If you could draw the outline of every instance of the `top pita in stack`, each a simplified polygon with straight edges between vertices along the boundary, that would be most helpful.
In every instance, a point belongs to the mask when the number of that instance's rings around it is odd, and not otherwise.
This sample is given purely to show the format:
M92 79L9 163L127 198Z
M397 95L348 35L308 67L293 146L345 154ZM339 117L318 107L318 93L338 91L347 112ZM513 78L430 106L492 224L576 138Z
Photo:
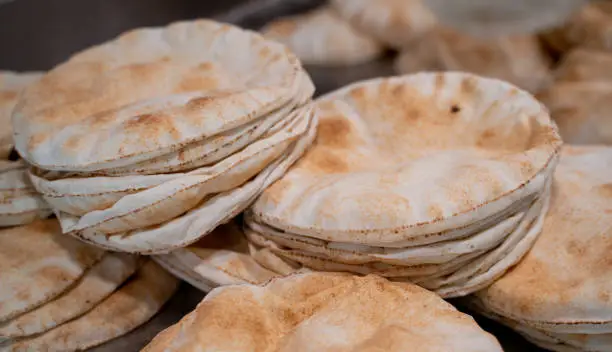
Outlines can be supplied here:
M220 352L261 351L296 352L315 351L379 351L399 352L410 351L450 351L493 352L502 350L495 338L481 329L471 317L459 312L434 294L412 284L391 282L376 276L360 277L336 273L309 273L294 275L280 279L275 279L264 285L235 285L215 289L201 302L195 310L173 326L160 333L143 351L216 351Z
M612 109L612 52L587 49L575 49L565 56L555 73L553 83L545 90L538 94L538 98L550 109L552 117L558 125L564 141L574 144L612 144L612 117L610 113Z
M253 32L206 20L171 24L167 27L134 30L108 42L84 51L52 70L25 91L13 117L16 149L32 166L31 177L35 187L49 203L60 219L63 231L107 249L143 253L159 253L190 244L239 213L264 188L279 177L298 158L314 137L316 119L308 103L313 93L313 85L297 58L280 44L267 40Z
M2 127L0 134L0 227L26 224L38 218L47 217L51 212L43 199L39 196L27 177L25 164L18 160L18 155L13 154L13 140L11 124L11 113L22 89L38 79L42 75L38 73L16 73L4 71L0 71L0 123Z
M397 59L395 65L398 72L405 74L431 70L452 70L470 72L484 76L496 78L507 81L531 92L535 92L548 82L550 71L550 61L540 44L537 37L532 35L521 35L486 38L479 38L447 28L438 27L421 38L406 46Z
M246 237L256 245L266 248L279 256L316 270L347 271L364 274L372 273L398 280L415 282L446 297L465 295L489 284L520 259L529 248L539 233L547 205L549 179L556 165L561 141L546 109L529 94L507 83L463 73L429 73L359 82L316 100L320 115L318 135L313 147L284 177L267 189L246 213Z
M556 171L550 210L545 220L542 234L526 257L516 266L491 286L466 299L472 307L513 328L538 345L554 351L612 351L612 275L610 253L612 246L612 148L601 146L573 146L564 148L559 166Z
M107 252L62 234L57 219L37 220L30 224L0 231L0 269L1 275L0 296L0 351L77 351L97 345L122 335L144 323L153 316L172 295L178 286L178 281L153 262L146 262L131 254Z
M261 31L264 36L282 43L295 53L304 64L323 65L350 65L370 61L381 55L384 49L383 45L368 35L357 30L347 21L340 17L336 11L328 5L307 13L275 20L265 26Z

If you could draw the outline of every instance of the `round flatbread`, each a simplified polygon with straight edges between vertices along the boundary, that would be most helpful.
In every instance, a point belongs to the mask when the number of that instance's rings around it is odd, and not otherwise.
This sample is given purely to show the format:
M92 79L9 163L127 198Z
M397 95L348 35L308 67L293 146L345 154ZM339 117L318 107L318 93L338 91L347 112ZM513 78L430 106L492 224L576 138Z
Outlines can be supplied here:
M2 127L0 134L0 159L7 159L13 146L12 128L11 121L11 114L13 109L17 103L20 93L23 89L37 80L42 76L42 73L36 72L19 73L7 71L0 71L0 124Z
M324 7L305 14L278 19L271 22L261 29L261 33L266 37L282 43L297 55L304 64L323 65L348 65L362 63L375 59L383 53L384 47L376 40L356 30L330 7Z
M341 16L357 29L394 48L399 49L430 30L436 23L435 18L428 8L419 0L332 0L331 4Z
M587 81L573 82L560 81L555 83L544 91L538 94L538 98L550 109L551 115L559 127L560 133L564 141L574 144L612 144L612 120L609 113L612 108L612 82L598 81L591 82Z
M612 291L612 281L609 260L612 214L612 147L565 147L560 162L556 171L550 209L546 217L542 233L531 250L521 262L491 286L476 295L486 309L530 327L558 333L612 333L612 306L610 298Z
M540 45L537 37L532 35L521 35L486 38L476 37L446 28L438 27L423 38L406 47L397 59L396 68L401 74L415 73L421 71L438 70L463 71L507 81L527 91L534 92L547 83L550 73L550 61Z
M411 284L393 283L376 276L361 277L329 273L306 273L273 280L263 286L245 285L228 286L215 289L199 304L197 308L178 323L159 334L143 351L193 351L202 349L220 351L262 351L273 349L280 352L323 351L454 351L502 351L496 339L478 327L472 318L460 312L434 294Z
M0 271L2 278L0 288L0 322L4 322L18 315L31 310L53 299L71 287L85 274L86 270L97 263L103 257L103 251L82 242L61 234L61 229L56 219L38 220L30 225L0 230Z
M292 99L296 81L302 78L299 60L281 45L265 39L256 33L208 20L199 20L188 22L178 22L162 28L149 28L133 30L113 40L76 54L71 59L55 68L25 90L13 115L16 149L31 164L48 170L89 171L114 168L132 164L170 153L188 144L197 142L245 124L282 106Z
M552 49L562 53L576 47L583 47L602 50L612 50L612 2L604 0L598 0L594 1L590 1L578 11L562 26L556 29L551 30L543 34L543 38Z
M39 307L4 323L0 323L0 342L4 339L12 339L41 333L54 328L87 312L113 292L138 269L138 261L136 256L117 253L106 253L103 258L84 274L74 286L61 295Z
M11 155L13 151L13 142L11 118L11 113L17 102L21 91L41 77L42 73L33 72L27 73L17 73L5 71L0 71L0 123L3 127L0 133L0 227L14 226L29 223L37 219L46 217L52 213L42 198L36 193L27 176L26 165L14 159L16 155Z
M85 241L110 250L149 254L155 254L166 253L174 249L188 246L237 215L253 202L256 197L272 183L284 175L288 168L297 161L311 144L315 137L317 125L317 119L316 114L311 113L309 119L309 125L306 132L291 144L286 152L274 161L252 179L236 188L212 195L174 219L121 233L111 232L112 234L91 228L78 229L79 218L68 214L57 212L63 230ZM157 220L137 212L127 214L148 221ZM163 198L166 203L178 202L176 206L182 206L180 196L177 200ZM191 192L184 196L198 196L197 192ZM177 182L173 186L184 187L183 183ZM177 210L171 208L164 210L169 212ZM122 206L134 206L124 202ZM118 223L129 226L129 222ZM159 208L153 209L157 211L165 211ZM163 191L168 191L168 187L164 187ZM154 194L159 197L159 192Z
M488 217L506 211L515 203L542 192L548 177L555 167L561 140L545 108L529 94L506 83L469 74L450 73L425 73L401 77L378 79L354 84L316 100L320 120L317 139L306 155L280 180L266 190L251 208L256 221L290 233L331 241L400 248L415 243L423 244L449 240L483 228Z
M126 334L146 322L157 313L172 296L178 287L179 281L168 273L153 261L147 261L130 280L119 289L91 310L82 316L61 325L41 335L20 339L4 345L0 345L0 351L7 352L30 350L35 351L82 351Z
M612 52L589 49L574 49L564 56L559 66L555 69L554 76L555 82L612 82Z

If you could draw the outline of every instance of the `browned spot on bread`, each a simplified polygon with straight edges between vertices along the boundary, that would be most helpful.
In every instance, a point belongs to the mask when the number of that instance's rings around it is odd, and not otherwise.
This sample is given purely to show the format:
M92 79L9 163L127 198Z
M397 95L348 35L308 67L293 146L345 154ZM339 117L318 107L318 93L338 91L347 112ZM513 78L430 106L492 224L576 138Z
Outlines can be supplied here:
M202 63L201 63L197 66L198 70L205 71L209 71L215 68L214 64L211 62L204 62Z
M43 133L39 133L32 136L31 136L28 142L28 149L32 150L35 149L42 143L47 139L47 134Z
M290 184L286 179L281 178L281 179L272 184L266 191L265 195L268 197L273 204L279 204L283 200L285 192L289 188Z
M282 19L274 22L269 28L269 32L273 35L286 36L290 36L297 30L298 26L296 21L291 20L287 19Z
M600 291L598 294L598 299L601 301L605 302L609 302L610 300L610 293L606 291Z
M318 144L334 148L346 148L351 146L356 136L353 136L351 123L348 120L341 116L333 116L322 119L318 127L317 144Z
M566 246L566 249L569 255L579 258L583 256L586 253L587 249L584 245L576 241L572 240L569 240Z
M204 97L200 97L192 99L188 102L186 106L188 110L202 110L215 103L217 99L217 96L202 96Z
M269 48L264 46L259 52L259 55L261 58L265 58L269 56L271 52Z
M349 167L345 161L336 155L329 149L313 149L310 153L308 158L302 163L301 167L315 172L326 173L340 173L348 171Z
M178 139L180 136L178 131L174 125L173 118L169 115L157 113L158 114L153 113L149 114L145 114L137 116L125 122L124 126L127 133L135 130L139 130L139 137L144 140L157 140L159 136L166 134L170 134L173 138Z
M86 138L82 138L85 136L83 135L74 135L69 138L64 144L64 150L72 151L76 150L80 150L85 142L86 142Z
M609 183L598 186L598 188L597 193L605 197L612 198L612 183Z
M497 135L495 130L493 129L487 129L483 131L483 132L478 138L475 144L479 147L485 148L494 145L496 142Z
M455 114L460 112L461 110L460 106L457 104L453 104L450 109L451 114Z
M476 80L472 77L465 77L461 82L461 91L464 95L469 96L471 96L475 94L477 90L477 84Z
M355 100L359 100L364 99L364 98L366 94L366 88L364 87L357 87L359 88L352 89L349 94L351 98L352 98Z
M9 103L13 101L18 97L18 93L17 92L9 91L0 91L0 106L4 104L5 104Z
M429 217L430 217L433 219L439 219L443 218L443 212L442 208L437 205L433 204L431 204L428 208L427 212Z
M212 90L218 87L220 83L216 77L208 75L202 76L195 75L191 75L183 78L174 91L177 93L195 91L201 91Z

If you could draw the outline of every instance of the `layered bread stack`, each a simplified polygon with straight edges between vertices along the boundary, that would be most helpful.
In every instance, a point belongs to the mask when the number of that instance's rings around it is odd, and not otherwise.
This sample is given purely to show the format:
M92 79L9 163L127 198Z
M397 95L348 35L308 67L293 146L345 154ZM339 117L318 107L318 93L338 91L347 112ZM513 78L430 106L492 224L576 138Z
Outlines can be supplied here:
M332 0L329 4L308 13L287 17L272 21L261 29L263 35L286 45L306 64L321 65L352 65L374 60L383 54L386 48L400 49L432 28L436 22L434 17L420 0Z
M594 0L588 2L567 21L561 26L542 34L543 40L554 50L562 54L574 48L580 47L584 47L597 50L604 50L608 51L612 50L612 3L606 0Z
M13 140L11 124L11 113L18 100L21 90L38 79L42 75L38 73L16 73L4 71L0 71L0 123L2 127L0 134L0 227L11 226L30 223L36 219L47 217L51 212L45 201L38 195L27 176L26 166L13 151Z
M30 171L32 182L59 218L64 232L106 249L138 253L159 253L190 244L241 212L264 188L280 177L311 143L316 131L316 118L309 104L314 88L298 59L281 45L267 40L255 33L207 20L174 23L164 28L138 29L122 35L116 39L77 54L48 73L26 90L13 114L16 150L32 167Z
M555 175L550 209L545 219L542 233L531 250L521 262L491 286L464 300L472 308L511 327L536 344L553 351L612 351L612 272L610 252L612 247L612 148L600 146L565 147Z
M558 125L563 141L573 144L612 144L612 119L609 114L612 109L612 52L589 49L574 49L565 56L556 70L553 83L536 96L550 109L552 117Z
M292 266L297 264L316 270L376 274L400 281L410 281L432 290L445 297L462 296L487 286L522 258L539 234L548 203L550 179L557 162L561 140L544 107L529 94L503 82L461 73L423 73L415 75L356 83L318 99L316 105L320 112L318 135L313 147L287 174L265 191L246 213L246 236L256 248L265 248Z
M0 270L2 277L0 288L0 351L73 351L86 349L123 335L149 320L173 294L178 286L178 281L152 261L140 259L135 255L107 252L62 234L58 222L53 219L36 221L28 225L7 229L0 231Z
M535 35L521 35L486 38L481 38L439 26L420 38L405 46L395 62L395 69L402 74L415 73L421 71L464 71L507 81L521 88L535 93L549 82L551 61Z
M307 273L274 280L264 285L236 285L215 289L194 310L175 325L160 333L143 351L217 351L221 352L262 351L296 352L315 351L386 351L393 352L416 351L455 351L494 352L502 350L495 338L481 329L471 317L459 312L434 294L414 285L406 283L394 283L375 276L360 277L334 273Z

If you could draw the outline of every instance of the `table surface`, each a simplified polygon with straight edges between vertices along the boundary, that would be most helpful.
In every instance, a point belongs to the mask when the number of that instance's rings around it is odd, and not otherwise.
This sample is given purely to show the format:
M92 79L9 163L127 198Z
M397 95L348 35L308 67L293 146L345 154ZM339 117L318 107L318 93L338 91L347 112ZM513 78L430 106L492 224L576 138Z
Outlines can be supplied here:
M174 0L64 0L60 1L38 0L18 0L0 6L0 48L12 48L0 54L0 69L19 70L45 70L64 60L76 51L111 38L128 29L143 26L162 25L176 20L212 16L217 19L238 24L244 27L256 29L272 18L285 14L295 13L322 2L322 0L254 0L248 5L245 0L206 1ZM178 292L151 321L128 334L90 350L95 352L137 351L147 344L158 332L171 325L195 308L206 294L183 282ZM377 61L351 67L306 67L317 87L317 96L355 81L393 74L393 53ZM506 351L541 351L507 328L483 318L476 317L483 328L496 336Z

